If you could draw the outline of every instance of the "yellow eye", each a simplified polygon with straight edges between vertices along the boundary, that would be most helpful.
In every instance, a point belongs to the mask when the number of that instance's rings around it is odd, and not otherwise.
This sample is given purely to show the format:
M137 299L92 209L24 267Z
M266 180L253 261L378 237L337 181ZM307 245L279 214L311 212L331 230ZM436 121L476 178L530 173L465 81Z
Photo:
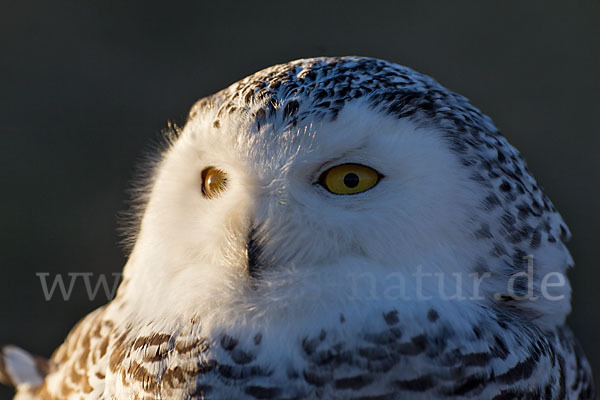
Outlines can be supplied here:
M377 184L381 176L378 172L371 168L360 164L343 164L334 167L324 172L321 176L319 182L325 188L332 193L342 195L348 195L360 193L372 188Z
M205 169L202 173L202 192L205 197L209 198L213 198L218 196L226 188L227 176L224 172L214 167L210 167Z

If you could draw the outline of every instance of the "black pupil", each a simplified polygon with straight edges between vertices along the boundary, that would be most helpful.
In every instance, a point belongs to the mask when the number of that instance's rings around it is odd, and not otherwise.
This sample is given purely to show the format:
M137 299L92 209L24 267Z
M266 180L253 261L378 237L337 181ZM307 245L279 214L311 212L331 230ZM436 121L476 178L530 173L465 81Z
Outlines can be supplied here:
M353 173L349 173L345 175L344 179L344 183L346 187L352 188L356 187L359 183L359 177L355 174Z

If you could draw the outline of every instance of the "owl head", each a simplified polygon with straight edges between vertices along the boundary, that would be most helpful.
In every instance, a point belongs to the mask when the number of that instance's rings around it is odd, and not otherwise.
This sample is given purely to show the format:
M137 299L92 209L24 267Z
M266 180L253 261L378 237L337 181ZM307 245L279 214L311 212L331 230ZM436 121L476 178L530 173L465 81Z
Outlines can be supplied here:
M369 308L369 304L387 302L406 308L421 295L435 300L457 291L457 276L461 276L461 300L470 307L483 307L504 315L535 320L543 328L562 323L569 310L569 285L565 278L548 279L548 274L563 274L572 261L564 245L570 234L558 213L532 177L518 151L506 141L491 121L463 97L447 90L432 79L405 67L372 58L344 57L299 60L262 70L195 104L186 123L157 162L141 213L141 223L119 294L151 313L211 314L212 310L230 309L230 315L273 314L272 309L286 309L286 315L309 314L329 308L342 307ZM392 296L390 287L404 279L403 296ZM445 293L440 293L440 282L445 283Z

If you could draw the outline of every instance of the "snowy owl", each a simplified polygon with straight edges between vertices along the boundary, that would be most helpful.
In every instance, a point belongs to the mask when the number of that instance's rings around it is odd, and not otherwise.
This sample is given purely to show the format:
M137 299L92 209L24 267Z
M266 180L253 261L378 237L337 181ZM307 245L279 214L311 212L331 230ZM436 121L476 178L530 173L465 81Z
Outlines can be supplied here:
M564 320L570 311L570 286L564 274L573 263L565 244L570 234L560 215L532 177L518 151L505 140L491 120L462 97L408 68L373 58L343 57L303 59L262 70L193 105L186 125L174 135L156 165L140 211L139 227L117 296L110 303L82 319L48 362L11 345L1 349L0 379L16 387L18 399L432 399L459 398L498 399L590 399L594 396L590 367Z

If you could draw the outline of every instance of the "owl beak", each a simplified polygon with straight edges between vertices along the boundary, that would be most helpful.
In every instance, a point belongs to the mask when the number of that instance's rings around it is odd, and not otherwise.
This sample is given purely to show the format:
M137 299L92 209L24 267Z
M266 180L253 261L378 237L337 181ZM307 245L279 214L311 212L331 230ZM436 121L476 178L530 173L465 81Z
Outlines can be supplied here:
M261 266L261 256L263 252L258 235L258 231L254 226L250 232L248 237L247 244L248 274L253 278L258 278Z

